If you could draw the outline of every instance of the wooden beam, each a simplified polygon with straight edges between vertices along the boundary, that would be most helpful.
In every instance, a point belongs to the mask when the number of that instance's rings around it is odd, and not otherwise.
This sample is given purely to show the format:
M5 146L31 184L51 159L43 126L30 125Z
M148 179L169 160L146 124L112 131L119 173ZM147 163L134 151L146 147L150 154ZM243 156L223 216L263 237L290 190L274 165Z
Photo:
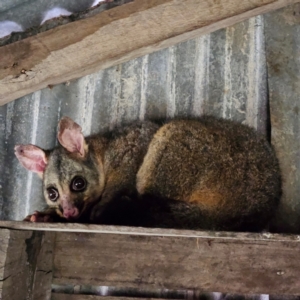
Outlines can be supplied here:
M154 236L196 238L204 238L240 240L240 239L245 240L254 241L256 240L274 242L291 242L300 243L300 237L291 235L266 233L233 232L217 231L180 230L176 229L149 228L120 226L102 225L71 223L36 223L17 221L0 221L0 229L28 230L33 231L48 231L74 233L90 233L113 234L124 235L147 236Z
M42 234L42 239L39 245L39 251L36 258L36 265L34 271L34 278L32 288L32 300L51 300L51 289L53 270L52 271L53 265L54 248L55 236L54 232L38 232Z
M123 297L115 296L117 297L109 296L90 295L76 294L72 294L56 293L52 293L52 295L51 300L165 300L167 299L153 298L129 297ZM168 298L169 300L172 298Z
M99 299L105 300L111 300L106 297L105 298L105 299L101 296L87 295L80 295L60 294L53 293L51 299L52 300L101 300ZM114 300L124 300L119 298L114 298ZM138 299L141 300L151 300L149 299ZM129 300L137 300L133 298L132 298ZM107 297L110 298L112 297Z
M289 235L261 233L211 232L164 229L156 229L76 224L35 224L24 222L17 222L1 221L0 226L0 251L0 273L4 264L7 274L0 274L0 279L6 286L4 290L12 292L14 280L19 279L21 289L26 287L26 276L21 274L28 274L27 257L31 257L31 261L35 265L34 270L51 270L51 265L40 267L44 256L29 255L28 253L44 253L40 250L35 252L34 247L29 247L28 239L37 244L44 240L32 233L47 234L41 230L52 230L48 234L55 234L54 250L43 251L51 255L47 260L48 264L52 262L51 256L53 251L53 284L65 286L72 285L103 286L110 286L126 288L161 289L165 288L174 290L185 289L243 294L300 295L300 263L299 259L300 251L300 237L296 235ZM7 236L7 231L19 235L10 241ZM6 257L8 253L12 261L8 263ZM8 228L22 228L25 230L13 229ZM40 285L36 282L33 287Z
M300 251L300 240L287 242L283 241L268 241L256 239L216 238L209 238L161 236L142 236L107 234L65 233L60 231L56 237L53 280L53 284L75 284L123 287L181 289L194 289L211 292L222 292L242 294L255 294L300 295L300 263L299 259Z
M50 300L51 294L52 268L52 258L54 242L54 233L34 231L20 231L16 230L2 229L0 232L0 299L37 300Z
M103 296L87 295L77 294L79 295L61 294L52 294L52 296L51 300L112 300L111 298L115 298L113 300L124 300L124 298L122 297L111 297ZM226 295L225 298L223 296L221 299L229 299L240 300L238 299L249 300L262 299L264 298L257 295L242 295L244 296L238 295L233 295L231 294L230 296ZM272 296L267 299L274 300L299 300L299 296L288 296L284 295L284 296L280 295L282 296ZM201 294L200 297L194 298L187 298L190 299L199 299L199 300L203 299L208 300L220 299L215 297L211 294ZM161 300L163 299L154 298L128 298L128 300ZM166 298L170 300L173 298L168 298ZM178 298L174 298L173 299L177 299L178 300ZM164 300L166 300L165 297ZM106 299L109 298L111 299Z
M196 0L136 0L127 4L100 13L92 17L67 24L0 48L0 105L32 92L48 86L71 80L126 61L173 45L180 42L229 26L246 19L300 1L300 0Z

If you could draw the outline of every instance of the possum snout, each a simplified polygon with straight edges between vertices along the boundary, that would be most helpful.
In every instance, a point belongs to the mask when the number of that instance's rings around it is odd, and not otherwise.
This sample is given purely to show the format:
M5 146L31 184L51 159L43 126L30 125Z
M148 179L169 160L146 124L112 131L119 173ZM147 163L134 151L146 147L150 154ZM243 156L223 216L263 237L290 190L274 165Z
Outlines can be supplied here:
M70 219L70 218L73 219L78 217L79 216L79 212L77 208L76 207L70 208L64 208L63 206L63 212L64 210L63 214L65 218Z
M75 218L79 217L79 211L77 207L76 207L71 203L67 201L64 201L61 206L62 206L63 212L63 216L67 219L77 219Z

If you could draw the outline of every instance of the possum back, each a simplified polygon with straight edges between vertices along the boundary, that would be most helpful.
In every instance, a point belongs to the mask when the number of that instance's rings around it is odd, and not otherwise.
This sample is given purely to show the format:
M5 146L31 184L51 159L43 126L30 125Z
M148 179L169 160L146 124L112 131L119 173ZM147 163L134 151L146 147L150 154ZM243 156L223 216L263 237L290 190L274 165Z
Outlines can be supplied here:
M200 209L203 220L208 219L213 220L214 227L219 228L234 229L250 223L255 227L261 227L272 215L278 204L281 193L281 183L279 165L274 151L265 139L257 134L254 130L246 126L229 121L207 117L200 120L173 120L161 127L154 136L150 144L142 165L137 175L137 189L140 194L149 194L170 199L183 201Z

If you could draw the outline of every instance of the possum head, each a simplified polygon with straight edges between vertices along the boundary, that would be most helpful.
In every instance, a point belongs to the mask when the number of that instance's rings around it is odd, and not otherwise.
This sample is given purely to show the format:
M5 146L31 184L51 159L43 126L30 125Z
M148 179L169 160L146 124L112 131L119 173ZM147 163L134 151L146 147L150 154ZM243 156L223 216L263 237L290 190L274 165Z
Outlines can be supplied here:
M89 207L99 201L104 188L104 175L102 162L89 148L81 131L81 127L68 117L64 117L59 121L58 138L61 146L49 151L45 151L38 147L33 145L17 145L15 148L15 154L22 165L29 170L38 173L43 180L43 186L44 194L47 204L51 207L57 207L64 218L71 220L75 220L81 217Z

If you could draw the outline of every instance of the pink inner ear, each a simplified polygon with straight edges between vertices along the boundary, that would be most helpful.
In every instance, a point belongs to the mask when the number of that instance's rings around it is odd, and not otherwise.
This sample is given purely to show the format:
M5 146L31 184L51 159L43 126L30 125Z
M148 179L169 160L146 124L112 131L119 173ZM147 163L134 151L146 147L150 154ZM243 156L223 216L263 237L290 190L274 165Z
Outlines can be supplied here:
M38 147L33 145L16 145L15 148L15 154L21 164L27 169L34 172L41 174L43 173L47 164L47 159L44 151Z
M84 145L85 141L83 135L81 131L82 130L80 126L68 117L63 117L60 121L59 126L58 139L61 145L70 152L75 153L73 152L78 152L82 156L84 156Z

